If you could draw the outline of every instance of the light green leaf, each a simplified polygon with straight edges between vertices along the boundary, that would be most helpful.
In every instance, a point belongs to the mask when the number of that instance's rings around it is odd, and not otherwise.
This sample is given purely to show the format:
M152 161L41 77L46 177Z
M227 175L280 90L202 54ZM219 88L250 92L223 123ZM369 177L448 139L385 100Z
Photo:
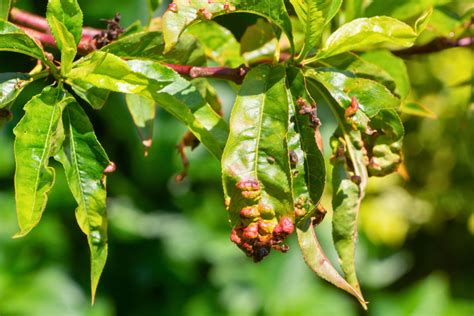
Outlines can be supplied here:
M436 120L437 116L432 110L425 106L424 105L412 102L407 102L403 103L400 109L402 113L404 113L417 116L431 118Z
M96 52L77 63L75 68L69 73L69 79L74 80L79 79L98 88L119 92L140 95L154 101L181 121L187 126L215 157L220 158L228 133L226 124L203 99L195 87L172 70L160 64L149 61L132 60L128 63L109 53Z
M408 25L391 17L381 16L380 17L364 18L357 19L343 25L333 33L325 42L322 49L316 56L318 59L336 55L349 51L360 50L366 50L383 47L407 47L412 46L418 34Z
M361 17L363 11L363 7L364 1L362 0L346 0L345 2L344 0L344 5L345 21L348 22L360 17Z
M240 55L240 45L237 41L232 33L227 29L215 22L210 21L206 23L198 23L193 25L188 28L185 34L191 34L200 42L204 49L206 56L223 66L236 67L243 64L244 60Z
M15 180L15 190L18 219L20 230L14 237L24 237L40 220L46 205L48 193L53 185L55 176L54 169L48 166L50 157L54 155L61 145L64 137L61 121L61 114L65 106L73 100L71 97L66 96L63 90L55 88L46 87L41 94L34 97L25 105L24 109L26 113L15 128L14 133L16 137L14 149L16 165Z
M342 0L289 0L295 9L297 15L305 30L305 43L303 49L300 53L300 58L303 59L311 49L315 47L318 43L325 26L327 25L338 11L342 3Z
M108 52L120 57L127 59L138 59L190 65L202 65L205 61L204 52L202 48L194 37L187 34L183 35L171 53L164 54L164 48L163 33L156 31L150 32L141 32L122 37L101 49L101 51Z
M422 15L416 20L414 28L416 33L419 34L425 30L429 23L430 23L433 12L433 8L431 7Z
M288 136L289 149L295 153L298 160L294 163L293 180L293 194L295 202L295 210L298 209L298 214L311 215L319 201L322 195L325 185L325 178L326 172L324 158L322 152L321 136L319 132L319 120L317 117L317 111L316 104L309 94L306 89L306 83L301 70L296 68L289 68L287 71L287 82L289 87L290 101L290 120ZM308 106L312 108L310 114L305 110Z
M0 76L0 109L4 108L14 102L23 89L31 82L29 74L17 73L2 73Z
M452 0L402 0L404 1L396 0L373 0L368 6L365 11L365 16L387 15L391 16L397 19L404 20L408 20L427 11L432 7L442 7L452 2Z
M72 102L65 109L63 113L63 119L65 138L62 148L55 158L63 165L70 189L78 205L76 212L76 219L81 229L87 236L91 254L91 285L92 303L94 299L97 286L107 258L107 223L105 178L104 171L110 162L104 150L96 138L92 125L84 111L76 102Z
M304 224L297 227L298 242L305 261L312 270L323 279L347 292L357 298L364 309L367 310L367 304L359 290L354 288L343 278L340 275L328 259L320 245L311 219L308 219Z
M73 35L69 32L65 25L61 22L53 15L48 14L47 17L49 26L53 30L54 28L54 33L55 40L61 52L61 75L66 76L72 68L72 64L77 52L77 48L74 39Z
M154 101L144 97L138 95L128 94L126 96L126 101L128 108L138 132L145 150L145 155L147 155L147 150L151 147L152 143L153 129L154 125L154 121L156 113L156 105Z
M27 55L40 60L46 61L43 51L34 40L13 24L2 20L0 20L0 51L8 51L15 52Z
M13 0L0 0L0 19L7 20L8 20L9 13L12 3Z
M282 233L277 233L276 226L283 222L291 224L291 233L293 229L294 216L293 201L291 186L291 175L287 142L288 124L288 98L285 80L285 68L281 66L273 67L267 64L262 64L252 69L246 76L236 99L230 119L230 133L222 159L223 185L226 202L233 231L233 241L257 262L269 253L272 247L278 249L276 242L271 241ZM265 228L258 238L255 234L247 243L241 238L263 224ZM252 210L251 214L243 215L244 209ZM281 240L287 235L283 234Z
M165 52L170 51L176 44L182 32L190 25L203 19L208 20L214 17L224 14L242 12L253 13L264 17L268 19L282 30L288 37L292 46L292 38L291 23L283 1L281 0L236 0L232 1L224 0L216 0L211 2L207 0L174 0L163 16L163 30L165 42Z
M377 114L381 109L397 109L401 101L391 94L389 90L382 85L374 81L367 79L354 77L349 74L329 69L325 69L315 70L311 69L305 72L305 76L309 77L318 81L324 86L343 109L347 109L351 104L351 98L356 97L359 108L366 115L370 118Z
M247 64L254 64L266 60L273 60L277 61L279 52L278 47L279 44L274 31L273 25L263 19L258 19L255 25L248 26L240 40L240 53Z
M69 79L65 81L70 85L72 89L80 98L84 100L89 104L90 104L92 108L98 110L102 108L105 104L110 94L110 90L102 89L98 88L91 84L80 79L76 79L72 80Z
M388 73L395 83L396 87L395 91L400 97L403 101L408 95L410 91L410 80L408 74L407 68L404 61L400 58L394 55L388 50L378 50L364 53L361 57L365 60L383 69Z
M82 36L82 32L83 14L80 8L77 0L49 0L48 3L46 16L50 25L51 31L57 42L62 35L58 34L65 31L57 28L57 23L51 24L51 17L55 17L59 23L63 24L65 30L72 34L76 45L80 42ZM57 45L60 45L59 41Z

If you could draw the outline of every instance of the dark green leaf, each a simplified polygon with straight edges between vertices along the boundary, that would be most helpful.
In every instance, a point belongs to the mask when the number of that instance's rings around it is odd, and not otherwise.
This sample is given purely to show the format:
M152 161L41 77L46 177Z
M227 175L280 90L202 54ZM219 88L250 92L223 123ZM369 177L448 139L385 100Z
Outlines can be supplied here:
M8 20L9 13L12 3L13 0L0 0L0 19L7 20Z
M96 138L92 125L84 111L76 102L72 102L65 109L63 113L63 119L65 139L63 145L56 158L63 165L70 189L78 205L76 212L76 219L81 229L87 236L91 254L91 285L92 303L94 299L97 286L107 258L107 222L105 176L104 171L110 162L104 150Z
M305 30L305 42L303 50L300 54L301 59L305 57L307 53L317 45L319 41L324 28L330 21L338 11L342 3L342 0L290 0Z
M147 0L148 5L151 16L160 6L162 1L160 0Z
M0 51L8 51L15 52L27 55L41 60L46 61L43 50L37 45L37 43L20 29L13 24L2 20L0 20Z
M46 13L51 30L56 40L56 41L63 36L59 33L64 33L65 30L72 34L76 45L80 42L82 34L83 13L82 12L77 1L78 0L49 0ZM57 28L58 23L64 24L64 30ZM58 22L52 23L50 18L54 16ZM61 49L60 43L58 41L58 45Z
M331 95L343 109L347 109L351 104L351 98L356 97L359 107L366 116L371 117L378 113L382 109L397 109L401 101L391 94L389 90L382 85L374 81L367 79L355 77L349 73L344 73L329 69L324 69L316 70L310 69L304 75L318 81L329 91Z
M232 1L222 0L216 0L211 2L207 0L174 0L163 16L163 32L166 45L164 51L170 51L176 44L181 34L185 29L188 26L203 19L208 20L216 16L230 13L245 12L257 14L266 18L283 30L292 44L292 38L291 23L284 4L283 0L236 0Z
M20 73L4 73L0 75L0 109L1 109L11 104L18 96L21 92L30 82L30 76L26 74Z
M156 113L156 105L154 101L144 97L138 95L128 94L126 96L126 102L130 113L137 129L143 145L145 149L145 155L147 155L148 149L152 146L152 141L154 122L155 117Z
M311 219L308 219L304 224L297 227L298 241L299 245L305 261L310 268L319 276L330 283L342 289L357 298L364 309L367 310L367 304L359 290L355 289L343 279L333 266L322 249L316 235Z
M289 90L292 101L290 105L290 113L291 117L288 134L289 149L295 153L298 160L292 164L296 165L293 172L293 192L295 203L295 210L298 209L297 215L310 214L319 202L325 186L325 175L326 173L324 159L322 152L321 136L319 132L319 120L317 117L317 111L316 104L309 94L306 89L306 82L300 69L290 68L287 71Z
M204 49L206 56L216 62L220 65L234 67L241 65L244 61L240 54L240 46L232 33L224 27L213 21L210 21L206 23L197 23L188 28L185 34L191 34L200 42ZM179 47L179 42L178 45L173 51Z
M74 99L65 95L64 90L48 87L40 94L34 97L24 106L25 114L13 131L16 137L14 150L16 163L15 182L15 191L17 207L17 212L20 230L14 237L22 237L38 224L46 205L48 193L53 185L55 176L54 169L48 166L50 157L54 155L61 145L64 138L64 134L61 123L61 116L63 108Z
M287 142L288 124L288 98L285 81L285 67L266 65L262 64L254 68L247 74L236 99L230 121L230 133L222 159L223 184L226 201L233 230L233 235L241 236L247 232L251 233L253 229L265 223L266 228L259 237L255 236L247 242L240 237L233 239L246 253L257 261L261 260L270 250L274 246L271 239L277 235L275 228L282 220L293 222L294 217L293 200L291 186L291 175ZM242 215L243 208L254 210L252 214Z
M279 60L276 55L279 53L278 48L278 40L275 35L272 25L263 19L258 19L256 24L249 26L244 33L240 40L241 45L240 52L243 58L247 64L253 64L263 60Z
M316 58L325 58L343 53L348 51L359 50L367 50L382 47L407 47L412 46L418 34L408 25L400 21L390 17L380 16L382 17L360 18L345 24L331 34L324 44L322 50L317 54Z

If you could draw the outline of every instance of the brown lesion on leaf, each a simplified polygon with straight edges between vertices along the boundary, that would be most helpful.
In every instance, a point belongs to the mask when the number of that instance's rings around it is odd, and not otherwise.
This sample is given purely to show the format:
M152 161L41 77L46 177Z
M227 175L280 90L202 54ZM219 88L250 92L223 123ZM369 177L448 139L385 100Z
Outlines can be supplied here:
M111 19L102 19L102 21L106 22L107 26L106 30L102 30L100 34L95 35L92 39L94 45L98 49L116 40L124 31L124 30L120 25L121 16L120 13L116 13L116 15Z

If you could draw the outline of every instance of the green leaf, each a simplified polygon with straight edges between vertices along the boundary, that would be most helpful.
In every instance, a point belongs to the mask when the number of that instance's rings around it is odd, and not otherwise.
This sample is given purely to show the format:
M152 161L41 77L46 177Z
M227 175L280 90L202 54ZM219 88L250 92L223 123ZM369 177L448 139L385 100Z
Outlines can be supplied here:
M236 67L243 64L244 60L240 55L240 45L237 41L232 33L227 29L215 22L211 21L205 23L198 23L191 26L187 29L186 34L191 34L200 42L204 49L206 56L219 64L223 66Z
M55 173L53 168L48 166L50 157L54 155L61 145L64 138L61 122L62 109L74 99L65 95L63 90L55 88L46 87L41 94L34 97L24 106L25 114L13 131L16 137L14 149L16 165L15 180L15 191L17 206L17 212L20 230L14 237L24 237L40 220L47 202L47 195L54 183Z
M128 94L126 96L126 101L128 108L143 144L145 151L145 155L147 155L148 149L152 146L152 141L154 122L155 117L156 113L156 106L154 101L144 97L138 95Z
M110 162L104 150L96 138L92 125L84 111L76 102L71 102L65 109L63 113L63 119L65 139L62 147L55 158L63 165L70 189L78 205L76 212L76 219L81 229L87 236L91 254L91 285L92 303L94 299L97 286L107 258L107 223L105 178L104 171Z
M77 1L78 0L49 0L48 3L46 16L50 25L51 31L57 42L59 38L64 37L59 33L63 33L65 29L66 30L73 35L74 40L76 45L80 42L82 36L82 32L83 14ZM51 17L55 16L59 23L63 24L64 29L57 29L57 23L51 23ZM60 43L58 42L59 49L61 48Z
M319 132L319 120L317 117L317 111L316 104L307 91L306 84L302 71L296 68L289 68L287 71L287 80L291 96L290 111L291 118L289 128L288 136L289 149L295 153L297 158L293 173L293 192L295 203L295 209L304 214L311 214L321 198L325 185L325 178L326 172L323 153L322 152L321 136ZM308 113L305 109L309 106L312 112Z
M110 90L102 89L98 88L91 84L80 79L68 80L70 79L66 80L66 81L77 95L91 105L92 108L98 110L102 108L105 104L110 94Z
M148 7L150 19L152 18L155 12L161 5L162 0L147 0Z
M400 58L394 55L388 50L379 50L365 53L361 56L361 58L373 64L378 66L386 71L394 81L396 86L395 92L400 96L401 100L404 100L408 95L410 91L410 80L408 74L407 68L404 61Z
M72 64L77 52L77 48L74 39L73 35L69 32L65 25L57 19L54 15L48 14L47 16L49 27L55 32L53 32L55 40L61 52L61 75L66 76L72 68Z
M247 64L254 64L266 60L273 60L277 61L279 52L278 47L279 44L274 32L273 26L264 19L258 19L256 24L249 26L245 31L240 40L241 47L240 48L240 53Z
M281 0L235 0L231 1L225 0L216 0L211 2L207 0L174 0L163 16L163 30L165 42L165 52L170 51L176 44L182 32L190 25L202 19L207 20L220 15L231 13L244 12L257 14L266 18L283 30L289 39L292 46L292 36L291 23L283 1Z
M149 32L141 32L122 37L101 49L101 51L108 52L120 57L127 59L139 59L190 65L199 65L205 62L204 52L194 37L189 35L184 34L171 52L164 54L164 48L163 33L156 31Z
M291 175L287 142L288 124L288 99L285 80L285 67L263 64L254 68L247 74L241 87L234 105L230 120L230 133L222 159L223 186L233 232L238 238L233 238L234 242L257 262L267 255L272 247L278 249L277 245L272 243L272 238L277 237L276 225L281 225L281 221L294 223L293 200L291 186ZM266 227L259 237L255 236L247 242L241 237L262 225ZM242 215L241 211L245 213L244 209L253 210L252 214ZM253 219L247 219L250 215Z
M0 0L0 19L7 20L8 20L8 18L10 10L12 3L13 0Z
M433 12L433 8L431 7L423 14L416 20L415 24L414 29L417 34L419 34L425 30L429 23L430 23Z
M359 107L366 116L372 117L378 113L381 109L397 109L401 101L391 94L389 90L382 85L374 81L367 79L355 77L349 73L344 73L329 69L321 69L317 70L309 69L304 75L316 80L324 86L343 109L347 109L351 104L351 98L356 96Z
M330 283L356 297L364 309L367 310L367 304L359 290L355 289L342 278L326 256L317 238L311 219L307 219L304 225L297 226L298 242L306 264L319 276Z
M2 20L0 20L0 51L8 51L15 52L27 55L40 60L46 61L43 51L34 40L13 24Z
M436 120L437 116L432 110L425 106L424 105L412 102L405 102L407 103L403 103L400 109L402 113L404 113L417 116L431 118Z
M15 101L15 100L24 88L31 82L29 74L17 73L2 73L0 76L0 109L6 107Z
M174 71L160 64L149 61L133 60L128 63L109 53L99 52L94 52L76 64L75 68L69 73L69 79L74 80L79 79L96 87L113 91L140 95L154 101L181 121L187 126L215 157L220 158L227 136L227 126L220 116L214 112L191 83L181 77Z
M336 55L349 51L358 50L366 50L383 47L407 47L412 46L417 37L417 33L408 25L391 17L381 16L382 17L360 18L352 21L343 25L333 33L329 37L324 44L322 49L316 56L318 59Z
M295 9L297 15L305 30L305 43L303 49L300 53L300 57L301 59L305 57L309 51L317 45L319 41L324 28L331 20L338 11L342 3L342 0L289 0Z
M346 0L345 2L344 0L344 5L345 21L348 22L360 17L362 15L363 9L363 0Z

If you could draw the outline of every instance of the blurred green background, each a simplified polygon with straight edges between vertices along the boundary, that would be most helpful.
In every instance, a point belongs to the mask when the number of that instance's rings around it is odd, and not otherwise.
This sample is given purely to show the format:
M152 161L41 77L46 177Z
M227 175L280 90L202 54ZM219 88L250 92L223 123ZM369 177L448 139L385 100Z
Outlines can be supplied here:
M23 239L15 240L10 238L17 230L13 185L14 164L12 130L22 114L22 105L47 82L31 85L15 103L13 121L0 131L0 316L113 315L234 315L238 316L265 315L365 315L474 316L474 161L473 51L468 48L454 48L437 53L409 58L407 64L413 88L410 97L436 113L436 119L406 116L405 159L408 181L397 174L381 179L372 179L361 212L358 251L358 269L365 297L370 301L368 314L360 309L356 301L313 275L304 263L294 239L290 241L291 251L286 254L275 253L256 265L229 241L229 227L223 205L219 164L201 147L190 153L191 166L188 178L178 185L173 178L183 169L175 148L186 129L164 111L158 111L152 149L146 159L122 96L115 93L102 111L97 112L85 107L107 152L119 169L108 178L110 229L109 258L99 288L95 306L90 307L89 288L89 252L86 239L77 226L74 215L75 204L66 184L64 174L59 172L45 213L39 226ZM408 21L428 4L437 4L432 25L419 41L450 33L459 16L473 3L469 1L397 1L373 0L367 10L367 15L389 14ZM85 15L85 25L103 27L102 18L109 18L120 11L124 27L139 19L145 22L148 15L145 0L79 0ZM0 53L0 72L32 69L33 60L16 54ZM222 20L238 37L253 20L236 15ZM234 98L234 90L224 82L212 82L223 99L227 114ZM328 217L318 229L323 244L334 263L335 255L330 246L330 221ZM46 1L19 0L17 6L44 15ZM323 133L327 138L335 128L329 113L322 108ZM330 187L323 198L324 206L330 207Z

